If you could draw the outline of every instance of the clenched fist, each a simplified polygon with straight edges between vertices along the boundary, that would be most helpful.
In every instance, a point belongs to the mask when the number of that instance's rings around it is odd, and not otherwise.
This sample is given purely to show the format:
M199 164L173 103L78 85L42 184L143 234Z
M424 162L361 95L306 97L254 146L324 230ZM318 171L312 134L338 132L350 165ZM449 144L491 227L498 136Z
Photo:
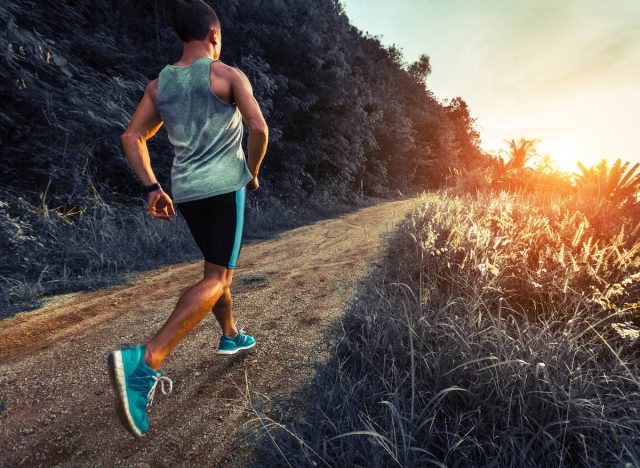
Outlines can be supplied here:
M246 185L246 189L251 192L252 192L256 191L259 187L259 184L257 175L255 176L254 176L252 180L249 181Z
M160 189L148 193L148 205L151 216L158 219L164 219L169 221L173 221L172 217L175 213L175 212L171 198L165 192Z

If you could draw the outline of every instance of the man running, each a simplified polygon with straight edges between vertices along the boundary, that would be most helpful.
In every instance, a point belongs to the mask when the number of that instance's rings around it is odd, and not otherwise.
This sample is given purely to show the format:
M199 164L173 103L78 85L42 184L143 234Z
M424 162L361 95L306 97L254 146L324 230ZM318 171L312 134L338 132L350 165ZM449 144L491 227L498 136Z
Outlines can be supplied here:
M154 218L171 221L175 213L173 203L183 216L204 257L204 278L183 293L168 320L146 344L114 351L108 356L109 371L116 398L117 413L125 428L137 438L148 432L147 406L151 404L158 383L168 383L171 392L171 381L158 370L166 357L175 347L209 312L213 312L223 331L216 354L226 355L255 346L255 338L236 328L232 315L231 281L241 248L246 191L258 190L258 171L267 148L268 129L247 77L243 72L220 61L222 36L220 23L215 11L202 0L178 0L172 6L170 13L171 22L184 47L182 57L175 64L164 67L157 78L149 83L128 127L120 139L133 169L144 185L143 192L148 193L149 212ZM147 142L164 123L175 152L171 174L173 201L160 187L151 168ZM247 163L242 148L243 118L249 129Z

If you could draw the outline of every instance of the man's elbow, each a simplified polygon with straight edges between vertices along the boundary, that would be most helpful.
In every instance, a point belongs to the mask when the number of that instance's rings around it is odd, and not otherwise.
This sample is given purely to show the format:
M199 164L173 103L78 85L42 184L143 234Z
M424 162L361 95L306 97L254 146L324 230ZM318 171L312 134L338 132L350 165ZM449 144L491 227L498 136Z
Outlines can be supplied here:
M120 141L122 145L126 145L127 143L127 142L131 141L132 137L130 133L129 132L125 132L120 135Z
M123 146L126 146L141 139L141 136L133 132L126 131L120 135L120 141Z
M257 135L261 135L265 137L268 137L268 129L267 125L264 121L252 123L249 125L249 129L250 133Z

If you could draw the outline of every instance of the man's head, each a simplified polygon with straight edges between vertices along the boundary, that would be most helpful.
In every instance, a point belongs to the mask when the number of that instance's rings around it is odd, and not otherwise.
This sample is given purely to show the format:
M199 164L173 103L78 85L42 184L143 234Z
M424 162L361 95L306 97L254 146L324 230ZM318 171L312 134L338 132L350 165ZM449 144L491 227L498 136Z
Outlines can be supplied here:
M220 22L214 10L202 0L174 0L169 10L169 19L177 34L182 42L199 41L204 41L210 36L213 42L220 39ZM211 34L214 28L218 32L214 35Z

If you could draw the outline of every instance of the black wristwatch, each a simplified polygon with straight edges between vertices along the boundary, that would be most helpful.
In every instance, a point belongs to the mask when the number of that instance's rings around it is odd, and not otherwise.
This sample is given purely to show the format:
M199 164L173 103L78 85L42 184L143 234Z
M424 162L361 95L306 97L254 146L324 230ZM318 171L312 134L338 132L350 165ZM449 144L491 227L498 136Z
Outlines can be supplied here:
M146 194L150 192L158 189L162 189L161 185L157 182L149 185L143 185L141 191Z

